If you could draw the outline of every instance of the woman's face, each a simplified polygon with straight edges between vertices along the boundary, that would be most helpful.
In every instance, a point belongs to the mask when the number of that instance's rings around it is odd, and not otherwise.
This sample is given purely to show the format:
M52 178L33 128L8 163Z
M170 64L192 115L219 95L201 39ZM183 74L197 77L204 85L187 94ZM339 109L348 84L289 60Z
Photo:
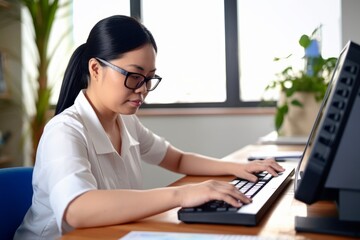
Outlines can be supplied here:
M126 87L124 83L126 76L123 74L104 64L100 65L100 61L94 58L89 61L89 68L91 80L86 93L91 103L97 112L107 114L111 113L134 114L140 107L148 93L148 92L144 83L140 88L133 90ZM147 44L132 51L126 53L120 58L109 61L112 64L128 72L143 74L146 77L154 77L156 68L155 69L156 52L151 44Z

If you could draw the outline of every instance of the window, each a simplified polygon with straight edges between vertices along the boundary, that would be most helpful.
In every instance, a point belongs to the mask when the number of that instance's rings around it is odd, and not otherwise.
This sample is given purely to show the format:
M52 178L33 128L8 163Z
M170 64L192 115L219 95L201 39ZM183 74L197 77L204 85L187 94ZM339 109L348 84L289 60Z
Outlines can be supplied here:
M171 104L153 104L149 106L164 107L182 106L191 107L218 106L222 107L245 106L259 106L266 84L275 79L277 73L290 63L286 62L273 62L274 57L286 57L292 52L295 66L302 67L302 49L297 43L302 34L311 34L316 27L322 24L322 54L326 57L338 55L341 49L340 42L340 0L321 0L314 2L310 0L298 0L290 2L286 0L258 0L254 1L236 0L197 1L185 0L154 0L142 2L142 19L144 23L153 33L159 45L158 63L157 67L163 76L163 80L156 93L148 96L148 103L173 103Z
M280 0L257 0L255 1L238 1L238 29L239 35L240 81L241 101L259 101L263 93L263 90L270 80L275 80L275 73L279 72L289 65L289 62L273 62L274 57L285 57L293 53L292 61L292 65L299 69L303 67L302 55L304 54L301 46L297 43L302 34L310 35L315 28L322 25L321 32L322 53L324 57L337 57L341 51L340 14L340 0L298 0L294 1Z
M100 20L106 17L113 15L119 14L126 15L130 16L130 2L127 0L103 0L100 5L98 1L78 0L73 1L73 33L74 45L78 46L86 42L88 36L93 26Z
M153 34L158 44L157 73L164 78L159 87L148 95L147 102L143 107L235 107L258 106L264 89L267 83L275 78L275 74L289 64L272 61L276 57L284 57L291 53L298 59L297 66L301 67L302 50L297 41L302 34L309 34L321 24L322 28L322 53L324 57L337 56L341 50L340 19L340 0L294 0L290 2L286 0L258 0L252 1L238 0L150 0L103 0L99 12L99 5L95 2L83 0L76 0L73 7L74 45L78 46L84 42L92 26L101 18L115 14L123 14L141 17L141 21Z
M163 80L154 93L149 94L147 98L147 103L185 103L224 102L226 99L226 80L224 18L224 6L223 1L193 0L178 0L174 1L162 0L142 1L142 18L143 22L152 33L158 45L158 51L157 62L158 74L162 76Z

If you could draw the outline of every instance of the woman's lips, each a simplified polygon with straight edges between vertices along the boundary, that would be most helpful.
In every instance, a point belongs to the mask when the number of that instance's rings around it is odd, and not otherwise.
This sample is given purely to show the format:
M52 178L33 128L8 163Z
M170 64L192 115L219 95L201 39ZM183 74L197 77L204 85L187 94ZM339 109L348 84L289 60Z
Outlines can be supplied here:
M133 105L137 107L140 107L142 105L143 101L141 100L130 100L129 102Z

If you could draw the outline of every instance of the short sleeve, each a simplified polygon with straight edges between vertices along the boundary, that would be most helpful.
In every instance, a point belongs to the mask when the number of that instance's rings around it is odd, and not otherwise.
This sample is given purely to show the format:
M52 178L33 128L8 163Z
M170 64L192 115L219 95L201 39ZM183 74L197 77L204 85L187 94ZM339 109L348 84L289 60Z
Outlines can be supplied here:
M36 163L37 165L39 188L46 192L49 196L49 203L55 216L57 224L60 230L63 229L63 219L65 211L68 205L73 199L87 191L97 188L97 184L95 179L91 172L91 167L89 163L86 145L86 139L82 130L81 132L82 125L77 123L71 119L67 119L67 121L53 121L47 125L39 145L38 154ZM47 179L47 181L41 181L41 179Z

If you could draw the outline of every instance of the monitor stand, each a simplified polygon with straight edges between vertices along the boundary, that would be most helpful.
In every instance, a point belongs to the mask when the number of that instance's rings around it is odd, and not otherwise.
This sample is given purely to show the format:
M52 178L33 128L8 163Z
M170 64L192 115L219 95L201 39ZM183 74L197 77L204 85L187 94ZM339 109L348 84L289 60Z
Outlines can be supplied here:
M320 215L303 217L297 216L295 218L295 230L301 232L307 232L322 233L340 235L355 237L360 237L360 214L359 209L360 195L360 191L356 190L340 189L339 192L339 198L336 202L337 210L337 214L330 216L329 215L325 216Z
M344 221L334 217L305 217L295 216L295 230L299 232L309 232L327 234L331 234L347 236L354 237L360 237L360 222L354 221Z

